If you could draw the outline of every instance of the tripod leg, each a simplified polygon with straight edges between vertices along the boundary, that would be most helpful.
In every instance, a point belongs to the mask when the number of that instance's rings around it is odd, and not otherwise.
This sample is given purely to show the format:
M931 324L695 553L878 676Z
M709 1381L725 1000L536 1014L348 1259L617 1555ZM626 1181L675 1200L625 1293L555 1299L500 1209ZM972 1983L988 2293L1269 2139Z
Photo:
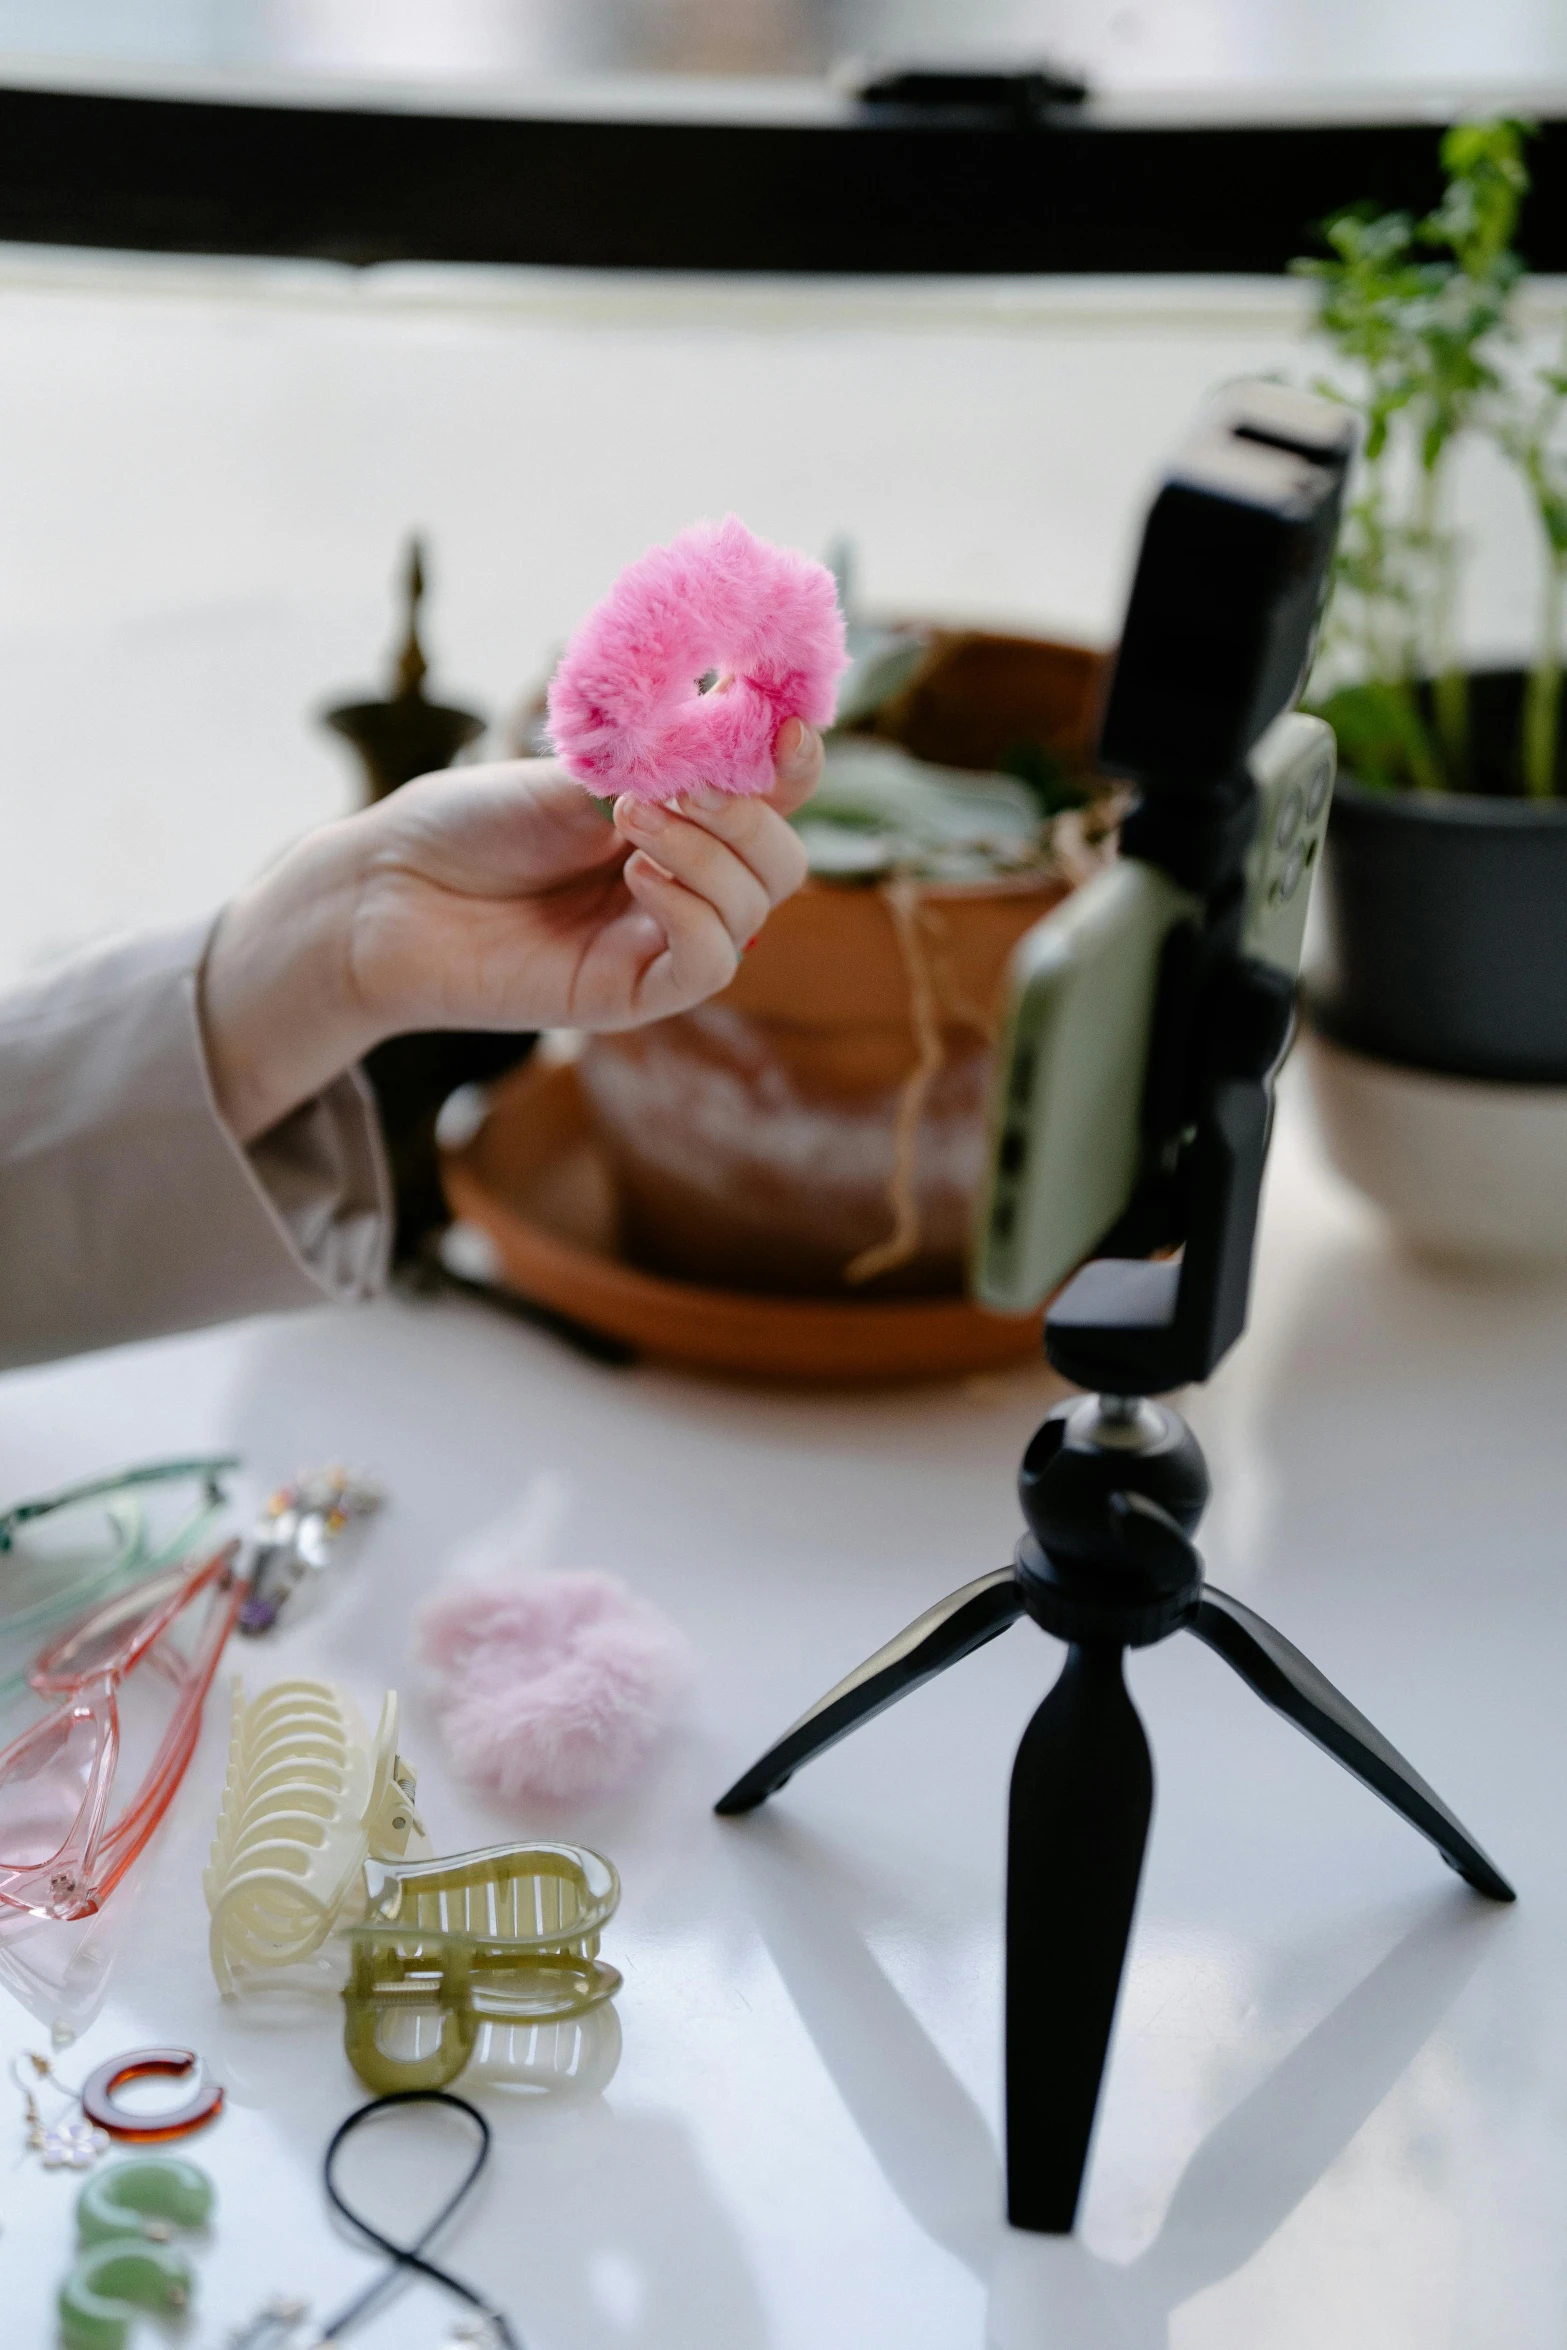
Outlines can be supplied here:
M1023 1734L1012 1777L1008 1853L1006 2003L1006 2124L1009 2221L1017 2228L1048 2234L1069 2234L1074 2224L1132 1920L1153 1795L1152 1765L1144 1730L1125 1686L1119 1647L1073 1647L1059 1679Z
M782 1786L797 1768L883 1709L1004 1631L1022 1611L1022 1602L1011 1566L975 1580L933 1607L837 1685L785 1733L715 1804L716 1813L728 1817L754 1809Z
M1262 1699L1294 1723L1433 1842L1448 1864L1476 1890L1495 1901L1512 1902L1516 1892L1439 1798L1382 1735L1288 1640L1243 1604L1208 1585L1188 1628L1225 1660Z

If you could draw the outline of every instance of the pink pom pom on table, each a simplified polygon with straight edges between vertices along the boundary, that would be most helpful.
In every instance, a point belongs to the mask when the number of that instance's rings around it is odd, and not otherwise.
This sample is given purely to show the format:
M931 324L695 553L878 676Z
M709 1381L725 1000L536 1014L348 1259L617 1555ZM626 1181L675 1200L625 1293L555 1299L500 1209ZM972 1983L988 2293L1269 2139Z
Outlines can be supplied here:
M762 794L772 787L774 747L780 727L793 716L819 728L832 722L837 681L847 664L843 618L831 572L799 553L762 542L732 514L719 523L700 523L630 564L574 634L549 687L548 708L552 741L568 772L594 794L666 802L702 785L735 795ZM715 670L719 683L703 694L699 680Z
M530 1572L454 1583L425 1603L416 1620L421 1656L441 1676L438 1716L456 1768L472 1784L511 1802L529 1796L576 1800L605 1792L628 1778L664 1730L690 1682L693 1658L684 1636L661 1612L613 1576L598 1572Z

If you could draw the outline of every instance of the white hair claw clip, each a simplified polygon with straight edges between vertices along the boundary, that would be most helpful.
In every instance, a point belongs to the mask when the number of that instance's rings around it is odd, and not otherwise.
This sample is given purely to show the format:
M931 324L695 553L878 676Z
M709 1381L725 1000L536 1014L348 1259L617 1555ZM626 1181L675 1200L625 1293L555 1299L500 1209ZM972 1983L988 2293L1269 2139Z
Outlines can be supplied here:
M428 1858L432 1849L414 1805L415 1774L397 1753L398 1701L395 1691L386 1695L374 1745L351 1697L332 1682L300 1679L277 1682L248 1702L236 1678L228 1776L204 1885L211 1919L210 1950L214 1977L225 1996L236 1988L236 1976L251 1968L276 1968L309 1959L321 1948L351 1897L363 1898L362 1866L367 1856L386 1861Z

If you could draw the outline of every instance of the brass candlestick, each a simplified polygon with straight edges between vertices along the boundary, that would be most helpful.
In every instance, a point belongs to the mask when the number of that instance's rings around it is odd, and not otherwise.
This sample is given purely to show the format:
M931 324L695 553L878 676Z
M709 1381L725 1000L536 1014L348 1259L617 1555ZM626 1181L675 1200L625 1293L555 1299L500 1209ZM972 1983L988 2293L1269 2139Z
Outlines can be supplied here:
M406 631L394 665L390 694L385 700L357 702L333 707L324 713L324 723L351 742L364 768L367 802L381 799L414 777L446 768L463 748L484 732L485 720L469 710L430 702L423 692L428 666L418 633L418 617L426 586L423 543L415 536L408 543L403 589L406 612Z
M434 1123L441 1104L459 1085L488 1082L516 1064L532 1048L532 1035L439 1030L389 1038L366 1055L365 1070L375 1093L394 1183L397 1210L396 1257L403 1265L419 1261L430 1238L449 1217L440 1182ZM363 766L366 802L380 801L414 778L448 767L459 751L483 732L485 721L472 711L427 701L423 689L428 667L417 627L426 584L423 544L417 536L409 539L402 586L406 623L386 699L340 705L322 713L324 722L351 743Z

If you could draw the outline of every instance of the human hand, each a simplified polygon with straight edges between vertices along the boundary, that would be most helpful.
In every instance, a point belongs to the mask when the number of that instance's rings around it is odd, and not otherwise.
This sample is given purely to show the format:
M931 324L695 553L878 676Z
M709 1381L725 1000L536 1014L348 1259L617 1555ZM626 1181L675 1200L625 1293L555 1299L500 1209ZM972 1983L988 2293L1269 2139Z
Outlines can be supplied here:
M203 973L203 1021L218 1107L240 1142L251 1141L388 1035L426 1028L628 1027L689 1008L724 987L767 913L805 879L806 854L784 818L814 790L821 763L820 738L794 719L779 732L776 788L765 800L702 794L668 810L622 799L612 820L551 760L463 768L417 780L369 809L310 836L223 911Z

